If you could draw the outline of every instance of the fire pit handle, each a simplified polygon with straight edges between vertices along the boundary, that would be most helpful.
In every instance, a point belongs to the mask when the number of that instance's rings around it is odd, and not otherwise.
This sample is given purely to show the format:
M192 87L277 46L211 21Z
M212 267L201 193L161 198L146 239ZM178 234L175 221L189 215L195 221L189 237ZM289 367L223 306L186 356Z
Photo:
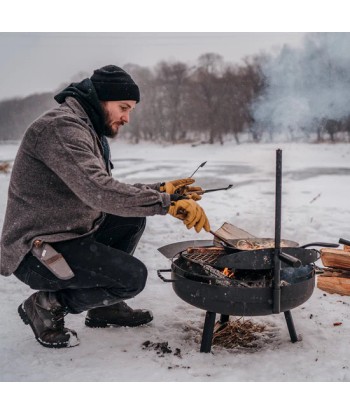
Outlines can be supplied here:
M166 279L163 275L162 277L161 272L170 272L173 270L169 269L159 269L158 271L157 269L157 274L160 279L164 281L162 282L175 282L178 280L172 279Z
M295 268L299 268L301 265L302 264L300 260L288 254L281 252L279 255L280 260Z
M304 248L312 246L319 246L324 247L335 248L339 247L339 244L334 243L318 242L314 242L306 244L300 246L300 248ZM341 244L340 240L339 241Z

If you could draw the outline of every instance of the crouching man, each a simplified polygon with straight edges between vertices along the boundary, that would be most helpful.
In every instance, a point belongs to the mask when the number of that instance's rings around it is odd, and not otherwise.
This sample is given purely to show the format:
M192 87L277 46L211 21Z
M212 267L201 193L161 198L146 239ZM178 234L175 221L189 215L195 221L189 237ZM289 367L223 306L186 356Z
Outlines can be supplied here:
M36 291L17 308L24 323L30 325L38 342L46 347L58 348L69 347L79 344L77 332L64 327L64 318L67 313L75 314L87 311L85 323L88 327L135 326L149 323L153 319L151 311L141 309L133 310L124 302L140 293L146 285L147 270L144 264L133 255L144 229L147 216L169 214L183 221L187 228L209 231L209 223L204 211L196 201L201 197L192 192L202 190L192 186L194 179L180 179L165 183L128 185L113 178L111 174L112 165L107 137L115 138L120 127L129 122L130 114L140 99L140 90L128 73L116 66L109 65L94 71L92 77L72 84L54 97L60 105L38 118L26 131L14 163L10 181L6 214L2 231L1 244L0 273L6 276L13 275Z

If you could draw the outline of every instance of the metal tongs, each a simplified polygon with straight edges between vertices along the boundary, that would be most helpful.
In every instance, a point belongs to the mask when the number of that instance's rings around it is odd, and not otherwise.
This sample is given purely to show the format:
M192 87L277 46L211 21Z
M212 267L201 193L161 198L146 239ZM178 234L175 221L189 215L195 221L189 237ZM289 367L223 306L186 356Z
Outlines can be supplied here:
M195 193L201 195L205 193L213 192L218 191L224 190L228 190L234 187L232 184L231 184L224 188L223 188L205 189L207 190L198 191L186 192L186 194L191 194Z
M231 184L226 187L222 188L220 188L208 189L200 191L187 192L187 194L191 194L195 193L201 195L205 193L213 192L218 191L224 190L228 190L235 186ZM191 178L192 178L197 171L207 163L207 161L206 161L202 163L197 167L197 169L188 177Z
M192 178L195 173L199 170L199 168L203 167L207 162L206 160L205 162L201 163L197 168L189 177L190 178Z

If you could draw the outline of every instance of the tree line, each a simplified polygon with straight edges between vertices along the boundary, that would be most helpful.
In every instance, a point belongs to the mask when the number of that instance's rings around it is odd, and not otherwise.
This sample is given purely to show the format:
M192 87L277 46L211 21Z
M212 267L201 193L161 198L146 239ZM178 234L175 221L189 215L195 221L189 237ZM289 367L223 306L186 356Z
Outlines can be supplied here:
M227 64L219 54L208 53L199 57L196 65L191 66L182 62L161 62L152 69L132 64L127 65L123 68L130 73L141 89L141 102L132 114L131 123L123 128L123 134L136 144L142 140L168 144L185 143L224 143L224 138L231 138L239 144L243 135L254 142L260 142L265 133L273 141L273 133L267 125L254 119L253 105L262 100L268 86L268 81L263 72L263 65L269 58L267 54L247 58L239 65ZM54 95L57 91L50 93L36 94L22 99L18 98L0 102L0 142L20 140L29 124L44 112L55 106ZM318 141L346 139L350 139L350 117L335 119L325 117L314 121L312 130L305 131L305 138L313 134ZM292 132L289 138L293 139Z
M7 100L0 102L0 142L12 142L21 140L27 127L44 112L53 107L53 98L51 93L43 93L41 94L34 94L24 98L18 98Z
M265 80L261 66L262 58L257 57L246 59L242 65L227 65L219 54L208 53L199 57L197 65L190 66L182 62L161 62L152 70L131 65L126 68L141 88L141 105L132 115L132 121L125 132L135 141L146 140L173 144L184 142L202 141L212 144L216 142L223 143L224 137L230 135L239 143L241 133L245 131L250 132L252 139L258 141L261 136L260 132L256 129L251 105L263 92L265 85Z
M209 53L199 57L197 65L190 66L182 62L161 62L152 69L132 64L127 65L123 68L130 73L141 89L141 101L132 115L132 122L122 130L124 134L135 143L143 140L174 144L176 143L204 141L209 143L222 142L225 136L232 135L238 144L240 132L247 131L251 133L254 140L259 140L259 135L254 126L254 120L250 107L254 99L263 91L264 79L258 58L248 59L241 66L226 65L220 55ZM13 141L20 140L29 124L44 112L56 105L53 99L54 93L32 95L28 97L12 99L0 102L0 141Z

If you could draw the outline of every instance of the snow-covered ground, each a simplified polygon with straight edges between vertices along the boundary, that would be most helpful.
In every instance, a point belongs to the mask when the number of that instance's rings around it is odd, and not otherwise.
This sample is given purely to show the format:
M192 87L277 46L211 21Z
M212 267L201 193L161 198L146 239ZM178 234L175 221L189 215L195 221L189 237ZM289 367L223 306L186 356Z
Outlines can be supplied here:
M199 343L205 312L182 301L174 292L171 285L162 282L156 275L156 269L169 268L170 262L157 251L158 247L177 241L191 239L212 239L204 232L196 234L194 230L188 231L181 222L168 215L148 218L147 227L135 255L145 263L150 271L145 291L128 303L132 306L152 309L154 321L146 326L135 328L90 329L84 326L85 314L66 316L66 326L77 330L81 342L78 347L58 350L44 348L36 342L29 327L24 325L17 314L17 305L31 294L31 290L12 276L8 278L2 277L0 288L1 315L0 320L0 381L174 381L202 382L219 381L350 381L350 298L326 294L316 288L310 300L292 311L297 332L302 336L302 341L291 344L283 314L252 318L254 322L266 324L277 335L253 352L246 350L228 350L213 346L211 354L199 353ZM229 222L258 236L272 238L274 233L275 149L283 149L283 164L282 237L304 243L316 241L337 242L339 237L350 238L348 203L350 186L350 145L285 143L280 144L205 145L194 147L187 145L161 147L149 144L129 145L123 142L116 142L111 145L115 167L114 174L120 181L148 183L189 176L203 160L208 163L194 174L198 184L205 188L222 187L232 183L236 186L230 191L206 194L200 203L204 208L214 231L225 222ZM0 174L0 229L3 223L9 175ZM173 353L159 354L153 348L145 349L141 345L148 340L154 343L167 342ZM17 149L17 145L1 145L0 160L13 160ZM177 348L181 350L180 357L174 353Z

